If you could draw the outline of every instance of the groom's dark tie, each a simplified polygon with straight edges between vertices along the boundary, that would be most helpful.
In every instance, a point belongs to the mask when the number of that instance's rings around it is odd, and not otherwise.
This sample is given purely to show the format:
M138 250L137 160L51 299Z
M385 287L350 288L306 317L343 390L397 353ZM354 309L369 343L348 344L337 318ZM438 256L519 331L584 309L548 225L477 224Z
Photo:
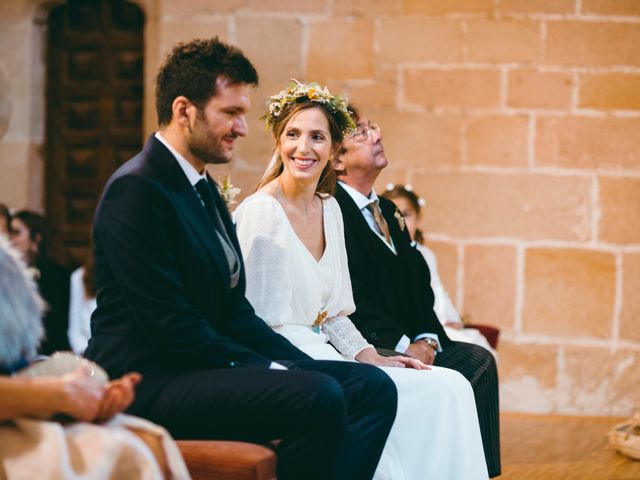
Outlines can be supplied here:
M224 228L219 217L215 204L214 196L208 181L204 178L195 183L195 187L204 205L206 211L214 225L215 228L219 231L224 231Z
M212 188L207 180L203 178L195 184L195 188L198 193L206 211L212 222L225 254L229 266L229 270L231 277L231 289L237 285L239 277L239 260L236 252L229 238L219 213L216 207Z

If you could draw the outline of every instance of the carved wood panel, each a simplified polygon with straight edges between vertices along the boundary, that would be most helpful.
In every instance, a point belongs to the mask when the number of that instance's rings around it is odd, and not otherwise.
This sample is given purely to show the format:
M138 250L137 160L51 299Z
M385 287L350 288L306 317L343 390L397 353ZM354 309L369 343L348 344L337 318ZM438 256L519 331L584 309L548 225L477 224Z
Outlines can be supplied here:
M72 0L53 9L49 17L47 72L47 116L45 210L56 232L54 251L71 265L77 265L83 262L86 255L91 225L95 208L105 182L117 167L140 150L142 141L143 35L144 17L139 7L123 0Z

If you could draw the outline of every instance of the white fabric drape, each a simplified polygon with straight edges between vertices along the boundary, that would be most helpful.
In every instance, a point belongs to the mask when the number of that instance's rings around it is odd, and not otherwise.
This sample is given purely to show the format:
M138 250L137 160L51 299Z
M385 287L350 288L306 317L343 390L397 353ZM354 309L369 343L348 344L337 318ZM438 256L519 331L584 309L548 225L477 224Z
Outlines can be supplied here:
M141 431L159 439L164 452L172 479L190 479L189 474L176 444L163 428L140 418L118 413L111 421L101 425L79 422L63 425L56 422L24 418L0 423L0 479L19 480L37 478L43 480L80 480L101 479L162 480L164 476L150 449L134 432Z

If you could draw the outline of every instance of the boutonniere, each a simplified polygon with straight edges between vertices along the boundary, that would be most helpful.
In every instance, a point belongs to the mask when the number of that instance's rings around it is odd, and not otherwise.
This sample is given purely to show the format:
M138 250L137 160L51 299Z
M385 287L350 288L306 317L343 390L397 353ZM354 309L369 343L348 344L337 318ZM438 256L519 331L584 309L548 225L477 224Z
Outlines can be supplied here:
M406 224L405 220L402 214L396 206L396 208L394 214L394 216L398 222L401 231L404 231Z
M235 198L241 191L241 189L236 187L232 184L230 179L230 175L226 175L223 181L219 182L220 194L228 209L232 205L236 203Z
M41 273L39 269L35 267L28 267L27 269L30 275L34 281L38 281L40 279L41 275Z

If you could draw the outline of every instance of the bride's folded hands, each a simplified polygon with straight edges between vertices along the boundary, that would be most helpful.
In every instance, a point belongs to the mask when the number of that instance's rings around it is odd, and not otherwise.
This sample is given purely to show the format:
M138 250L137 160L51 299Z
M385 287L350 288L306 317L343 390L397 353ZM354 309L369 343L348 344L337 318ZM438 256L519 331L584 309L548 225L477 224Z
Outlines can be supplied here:
M398 356L386 357L379 355L374 348L369 347L364 349L355 356L356 360L362 363L366 363L379 366L386 366L404 368L412 368L418 370L429 370L432 368L418 359L402 356Z

